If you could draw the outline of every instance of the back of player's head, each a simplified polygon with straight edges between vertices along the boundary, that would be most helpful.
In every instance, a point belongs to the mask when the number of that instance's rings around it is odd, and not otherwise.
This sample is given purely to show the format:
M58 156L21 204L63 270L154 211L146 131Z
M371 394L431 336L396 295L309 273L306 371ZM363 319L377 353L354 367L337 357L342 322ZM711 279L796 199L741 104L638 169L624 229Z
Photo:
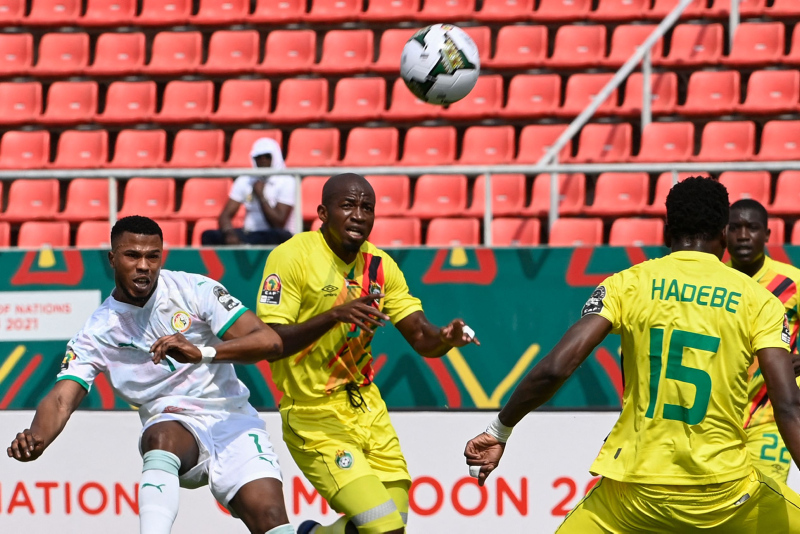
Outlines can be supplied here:
M703 177L690 177L673 186L666 199L667 223L667 230L672 239L689 238L697 238L710 241L719 235L728 223L729 217L729 199L727 189L715 179Z
M140 235L157 235L163 241L163 234L161 229L157 223L153 220L143 216L134 215L119 219L112 228L110 237L112 245L123 233L127 232Z
M760 221L766 229L768 225L768 214L766 209L761 203L753 199L742 199L733 203L730 207L730 211L739 210L749 210L757 214Z
M327 180L323 187L321 201L322 205L329 206L337 195L348 190L354 183L360 185L368 191L374 194L374 190L367 180L361 175L354 173L343 173L334 176Z

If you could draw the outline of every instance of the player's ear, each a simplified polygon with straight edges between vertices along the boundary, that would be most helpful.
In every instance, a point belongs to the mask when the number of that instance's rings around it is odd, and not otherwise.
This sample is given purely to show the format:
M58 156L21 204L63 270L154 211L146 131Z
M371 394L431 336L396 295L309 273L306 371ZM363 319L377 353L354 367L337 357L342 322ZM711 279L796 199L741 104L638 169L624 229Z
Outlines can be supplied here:
M328 215L326 206L322 204L320 204L317 209L318 216L319 218L323 223L327 222Z
M114 254L113 250L110 250L108 253L108 258L109 264L112 269L114 268Z

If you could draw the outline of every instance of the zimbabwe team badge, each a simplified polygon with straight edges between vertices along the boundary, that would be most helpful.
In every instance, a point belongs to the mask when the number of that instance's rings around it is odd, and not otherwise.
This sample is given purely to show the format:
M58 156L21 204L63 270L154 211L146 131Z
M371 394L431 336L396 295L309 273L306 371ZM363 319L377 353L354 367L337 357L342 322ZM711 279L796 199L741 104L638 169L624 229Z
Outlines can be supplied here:
M335 461L336 465L342 469L349 469L353 466L354 461L353 457L351 453L345 450L338 450L336 454Z

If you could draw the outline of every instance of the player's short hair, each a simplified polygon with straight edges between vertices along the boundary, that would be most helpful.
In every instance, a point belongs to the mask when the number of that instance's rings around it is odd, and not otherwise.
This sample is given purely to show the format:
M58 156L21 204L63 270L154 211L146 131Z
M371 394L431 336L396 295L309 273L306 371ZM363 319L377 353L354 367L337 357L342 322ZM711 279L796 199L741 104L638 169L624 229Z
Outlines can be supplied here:
M706 240L711 240L718 236L728 224L729 216L729 199L727 189L715 179L700 176L688 178L673 186L666 199L667 223L667 230L672 239L687 238L698 238Z
M335 195L339 193L343 188L345 184L348 184L352 181L356 181L366 186L369 190L374 192L372 187L364 177L355 173L343 173L334 176L327 180L323 186L322 193L321 203L326 206L329 206Z
M159 225L152 219L142 216L134 215L119 219L115 224L111 230L110 237L112 244L125 232L142 235L157 235L163 241L163 234Z
M753 199L740 199L732 204L730 207L730 211L737 210L751 210L757 214L765 229L768 227L768 214L766 208L759 202Z

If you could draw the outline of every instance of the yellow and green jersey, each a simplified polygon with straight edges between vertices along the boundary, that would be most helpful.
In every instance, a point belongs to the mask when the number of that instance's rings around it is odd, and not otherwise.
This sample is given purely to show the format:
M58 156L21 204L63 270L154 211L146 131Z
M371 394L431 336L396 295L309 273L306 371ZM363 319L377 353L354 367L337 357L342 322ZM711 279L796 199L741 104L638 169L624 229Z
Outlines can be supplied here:
M612 333L620 334L625 384L621 414L592 467L591 472L622 482L673 485L703 485L730 481L747 476L752 468L745 444L745 434L741 423L747 400L748 372L758 350L770 347L788 348L789 335L784 326L784 312L779 300L744 274L728 268L710 253L682 251L637 265L607 278L595 291L583 309L583 314L598 314L612 322Z
M386 296L373 305L390 317L393 325L422 308L420 301L410 295L404 276L397 265L388 254L367 242L362 245L353 264L345 264L329 247L320 231L300 233L274 249L268 256L264 271L256 310L259 317L267 324L299 324L342 304L366 295L382 293ZM373 334L349 323L339 323L314 343L298 353L270 364L274 381L279 389L294 400L306 402L323 399L348 383L366 385L372 382L373 376L371 345Z

